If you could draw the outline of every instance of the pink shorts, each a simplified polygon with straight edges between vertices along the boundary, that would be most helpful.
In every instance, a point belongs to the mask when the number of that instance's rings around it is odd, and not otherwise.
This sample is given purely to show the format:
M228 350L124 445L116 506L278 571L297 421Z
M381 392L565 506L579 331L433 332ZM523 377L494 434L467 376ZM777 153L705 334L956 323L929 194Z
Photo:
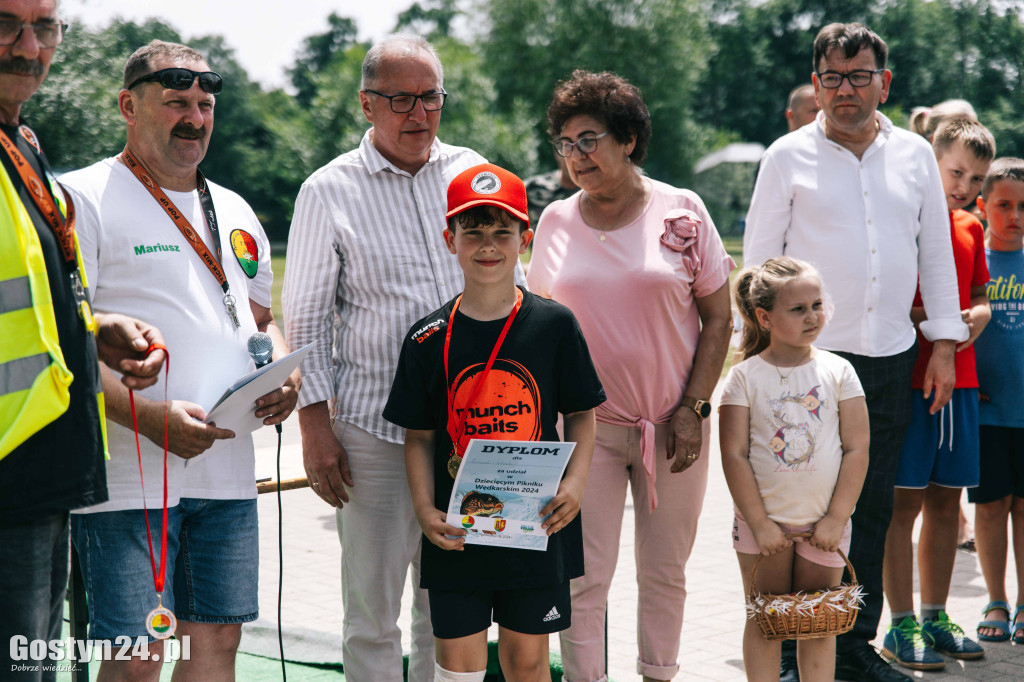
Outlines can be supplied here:
M796 554L813 563L824 566L836 568L845 567L845 563L838 553L825 552L809 544L808 538L793 538ZM753 532L741 514L736 510L733 527L733 542L734 550L740 553L751 554L760 554ZM786 534L810 532L815 524L798 525L778 524ZM849 552L852 522L848 521L843 533L840 543L840 549L845 553Z

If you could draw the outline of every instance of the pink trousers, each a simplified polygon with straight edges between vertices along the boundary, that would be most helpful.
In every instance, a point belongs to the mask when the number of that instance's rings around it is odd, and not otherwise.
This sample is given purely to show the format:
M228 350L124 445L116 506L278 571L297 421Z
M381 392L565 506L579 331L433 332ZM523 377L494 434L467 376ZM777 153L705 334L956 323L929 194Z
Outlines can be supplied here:
M663 681L675 677L686 594L684 568L692 550L707 483L710 424L704 421L702 452L696 463L682 473L670 473L671 461L666 459L667 424L656 425L656 488L659 504L654 512L650 511L646 475L641 461L640 428L598 423L595 451L582 506L585 575L571 582L572 627L559 634L566 682L594 682L605 679L604 652L604 623L609 590L616 565L628 482L633 496L638 597L637 627L638 651L637 673Z

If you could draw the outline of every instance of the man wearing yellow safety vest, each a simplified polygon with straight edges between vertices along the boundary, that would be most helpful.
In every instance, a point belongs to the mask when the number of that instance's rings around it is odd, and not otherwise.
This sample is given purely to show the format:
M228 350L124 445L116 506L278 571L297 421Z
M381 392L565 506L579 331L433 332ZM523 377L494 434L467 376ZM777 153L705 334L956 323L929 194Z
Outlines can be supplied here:
M13 662L16 639L59 641L68 570L69 510L107 500L102 397L97 359L124 374L123 383L134 389L153 385L164 360L163 351L147 352L151 345L164 343L158 330L124 315L91 315L74 226L74 209L50 171L37 138L20 119L21 108L42 83L65 28L58 18L56 0L0 0L0 371L0 652L0 680L53 680L56 673L37 661Z

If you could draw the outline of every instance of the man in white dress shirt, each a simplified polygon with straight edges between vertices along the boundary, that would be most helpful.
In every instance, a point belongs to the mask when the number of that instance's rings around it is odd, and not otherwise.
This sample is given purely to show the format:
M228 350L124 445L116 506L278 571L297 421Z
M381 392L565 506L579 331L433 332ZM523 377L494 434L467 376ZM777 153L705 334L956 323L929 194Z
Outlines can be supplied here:
M462 171L486 161L474 151L441 143L436 137L445 96L442 67L434 49L422 38L393 35L371 48L363 62L360 98L364 115L371 124L360 145L314 173L300 189L291 228L283 296L288 338L296 348L318 342L302 365L304 382L299 399L304 465L313 490L336 509L341 546L345 676L355 681L396 682L403 680L401 634L397 624L408 567L413 565L414 596L409 681L422 682L434 679L434 651L426 591L418 588L420 533L408 492L403 453L404 431L381 418L396 368L402 339L415 321L457 295L463 287L462 273L443 241L448 183Z
M847 357L855 367L866 391L871 423L870 466L855 513L850 558L868 595L853 631L837 639L837 679L893 682L910 679L888 666L867 643L875 637L882 606L882 556L893 503L893 486L901 445L910 415L910 377L918 353L909 313L919 279L928 319L920 324L923 334L935 343L924 384L925 395L934 394L932 410L937 412L953 395L955 343L968 337L960 316L948 216L933 150L923 138L898 128L876 109L888 96L892 75L886 68L887 45L868 28L859 24L830 24L820 31L814 43L813 83L820 110L815 123L778 139L764 154L749 212L744 240L744 264L753 266L781 253L814 263L821 273L836 310L815 345ZM793 665L783 660L783 671Z

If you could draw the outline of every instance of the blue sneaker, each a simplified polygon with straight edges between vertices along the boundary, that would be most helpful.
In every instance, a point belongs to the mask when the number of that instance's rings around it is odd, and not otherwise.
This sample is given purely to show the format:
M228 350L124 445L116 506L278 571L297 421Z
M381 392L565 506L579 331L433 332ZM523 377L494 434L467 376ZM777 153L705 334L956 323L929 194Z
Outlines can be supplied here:
M917 670L938 670L945 667L946 661L931 647L931 639L922 629L913 616L907 616L897 625L891 626L885 636L881 653L886 659L893 661L906 668Z
M982 657L985 653L983 648L976 642L967 637L961 627L951 621L946 612L940 610L937 619L925 621L921 627L924 634L931 637L933 649L957 659L974 659Z

